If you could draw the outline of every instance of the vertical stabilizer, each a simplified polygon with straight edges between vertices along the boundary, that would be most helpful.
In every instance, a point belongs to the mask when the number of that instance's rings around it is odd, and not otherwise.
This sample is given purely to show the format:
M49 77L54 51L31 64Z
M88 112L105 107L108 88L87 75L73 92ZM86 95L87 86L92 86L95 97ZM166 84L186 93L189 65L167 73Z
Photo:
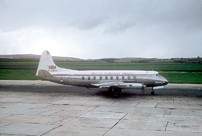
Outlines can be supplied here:
M42 55L41 55L38 67L36 74L36 76L39 76L39 72L40 70L44 70L50 72L54 72L59 70L62 69L57 66L56 65L53 60L51 55L48 51L44 50L46 51L43 51Z

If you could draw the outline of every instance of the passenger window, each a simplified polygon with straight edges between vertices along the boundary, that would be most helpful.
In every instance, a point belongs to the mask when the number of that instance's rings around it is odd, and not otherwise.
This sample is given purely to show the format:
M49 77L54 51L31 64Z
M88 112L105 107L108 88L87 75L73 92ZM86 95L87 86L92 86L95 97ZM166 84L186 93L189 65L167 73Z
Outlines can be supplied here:
M134 75L133 77L134 81L136 78Z
M84 80L84 76L82 76L82 80Z
M88 80L90 80L90 76L88 76Z
M102 80L102 76L100 76L100 80Z
M123 75L122 77L123 81L125 78Z
M105 77L106 81L108 78L106 75Z
M96 76L94 76L93 79L96 80Z
M128 80L130 80L130 76L128 76Z
M111 76L111 80L113 80L113 76Z
M117 76L116 75L116 79L119 80L119 77Z

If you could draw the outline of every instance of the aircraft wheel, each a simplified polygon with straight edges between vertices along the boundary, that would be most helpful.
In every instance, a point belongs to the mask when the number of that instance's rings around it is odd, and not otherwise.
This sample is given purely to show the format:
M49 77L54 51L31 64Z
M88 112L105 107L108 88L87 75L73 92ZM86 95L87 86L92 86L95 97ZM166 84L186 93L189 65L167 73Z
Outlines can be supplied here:
M110 95L113 95L111 96L116 97L120 95L121 91L121 89L117 88L109 88L108 93L109 91Z
M153 90L152 89L151 95L155 95L155 91Z

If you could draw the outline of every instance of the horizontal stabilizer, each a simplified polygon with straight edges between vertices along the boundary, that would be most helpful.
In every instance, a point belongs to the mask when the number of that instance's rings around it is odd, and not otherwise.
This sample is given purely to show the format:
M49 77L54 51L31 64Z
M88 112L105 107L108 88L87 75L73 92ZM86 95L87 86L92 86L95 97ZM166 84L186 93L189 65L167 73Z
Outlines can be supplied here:
M36 76L43 78L53 77L52 76L47 70L41 70L43 69L39 70L38 75Z

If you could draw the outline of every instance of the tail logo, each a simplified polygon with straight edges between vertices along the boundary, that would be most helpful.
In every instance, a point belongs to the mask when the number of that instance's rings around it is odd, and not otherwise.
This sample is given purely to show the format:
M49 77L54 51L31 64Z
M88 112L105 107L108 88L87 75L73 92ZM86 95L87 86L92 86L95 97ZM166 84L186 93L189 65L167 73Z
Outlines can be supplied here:
M47 67L51 70L57 69L56 68L56 66L54 65L50 65Z
M49 71L53 72L57 70L55 69L58 68L54 65L49 65L48 67Z

